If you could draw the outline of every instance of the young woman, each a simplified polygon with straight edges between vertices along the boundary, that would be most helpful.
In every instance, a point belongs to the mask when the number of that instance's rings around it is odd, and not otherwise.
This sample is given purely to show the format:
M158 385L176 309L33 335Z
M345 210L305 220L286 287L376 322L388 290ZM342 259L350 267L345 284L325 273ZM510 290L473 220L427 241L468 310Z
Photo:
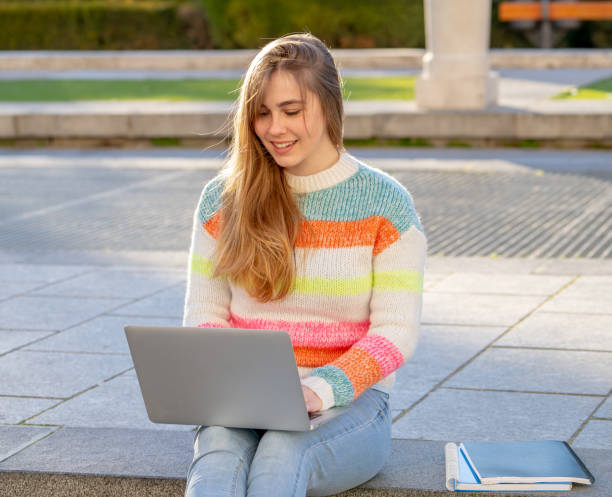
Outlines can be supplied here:
M188 474L186 496L327 496L355 487L379 473L390 453L391 425L389 394L397 369L414 353L421 312L426 240L409 192L391 176L354 158L343 149L343 106L340 77L330 53L322 42L310 34L293 34L271 41L253 59L241 85L228 160L218 175L204 187L194 219L183 326L281 329L290 333L308 412L323 410L336 406L350 406L346 412L311 432L297 432L230 428L219 426L199 427L195 436L193 461Z

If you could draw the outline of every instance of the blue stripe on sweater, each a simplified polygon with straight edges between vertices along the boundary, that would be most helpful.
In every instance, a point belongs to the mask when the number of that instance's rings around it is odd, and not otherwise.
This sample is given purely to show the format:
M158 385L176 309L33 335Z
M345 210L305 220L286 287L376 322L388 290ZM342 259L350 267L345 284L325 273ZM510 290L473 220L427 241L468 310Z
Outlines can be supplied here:
M221 195L223 184L221 178L215 177L206 184L201 194L198 209L199 218L202 224L206 223L221 206Z
M389 220L400 233L404 233L413 225L423 233L423 230L410 193L395 179L378 170L359 164L359 169L353 176L329 188L305 194L298 195L300 208L306 217L311 220L350 221L360 220L373 216L381 216Z
M332 388L334 396L334 406L342 406L350 404L354 396L354 390L352 384L342 369L329 365L316 368L310 372L310 376L315 376L324 379Z
M297 195L298 204L305 217L310 220L333 221L356 221L375 216L381 216L389 220L400 233L405 233L413 224L420 232L424 232L410 193L397 180L382 172L358 162L358 171L351 177L331 187L318 191ZM200 222L204 223L210 219L221 205L222 179L214 178L205 187L200 198L199 209Z

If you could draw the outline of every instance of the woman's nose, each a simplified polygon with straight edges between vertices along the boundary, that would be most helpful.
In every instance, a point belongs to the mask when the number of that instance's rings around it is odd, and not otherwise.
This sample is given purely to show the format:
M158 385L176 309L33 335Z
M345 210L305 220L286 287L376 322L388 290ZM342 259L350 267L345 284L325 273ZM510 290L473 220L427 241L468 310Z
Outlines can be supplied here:
M272 116L269 130L270 134L276 135L283 134L286 130L286 126L283 117L279 115L280 116Z

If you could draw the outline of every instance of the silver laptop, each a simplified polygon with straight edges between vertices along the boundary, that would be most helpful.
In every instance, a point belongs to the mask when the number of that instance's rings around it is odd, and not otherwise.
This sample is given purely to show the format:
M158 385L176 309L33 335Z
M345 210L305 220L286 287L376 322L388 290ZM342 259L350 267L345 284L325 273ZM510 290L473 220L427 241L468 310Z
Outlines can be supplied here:
M162 423L300 431L315 429L345 411L348 407L338 407L308 414L289 333L280 330L139 326L125 326L125 332L149 419L155 423Z

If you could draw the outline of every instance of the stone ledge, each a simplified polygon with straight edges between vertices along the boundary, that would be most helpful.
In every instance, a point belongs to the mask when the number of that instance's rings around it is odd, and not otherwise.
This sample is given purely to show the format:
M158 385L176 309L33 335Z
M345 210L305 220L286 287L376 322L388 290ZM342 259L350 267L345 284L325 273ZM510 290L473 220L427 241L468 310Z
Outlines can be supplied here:
M480 111L420 111L410 102L394 102L399 108L393 110L386 102L375 106L367 102L347 104L344 137L348 139L389 138L434 138L455 139L470 138L525 139L612 140L612 106L605 102L597 109L580 109L571 105L529 109L524 109L501 106ZM107 104L106 110L97 105L92 107L51 104L34 107L3 106L0 110L0 138L9 139L52 138L117 138L130 139L163 137L176 138L222 138L227 135L230 109L207 108L206 104L194 103L191 112L179 106L174 109L161 102L158 108L143 103L138 111L133 110L134 102L129 102L123 110L118 106Z
M185 478L192 455L193 432L171 432L144 430L101 428L65 428L0 463L0 482L3 497L32 497L111 496L115 497L160 496L183 496L185 487ZM445 488L444 441L395 440L392 444L392 453L386 466L377 476L356 488L337 495L342 497L379 496L441 497L449 493ZM571 494L586 497L607 497L612 486L612 451L576 448L576 451L596 478L594 486L575 485ZM529 493L513 492L509 494L494 492L498 496L545 495L568 495L567 492L548 493L542 492ZM483 493L461 492L462 497L475 497Z
M0 51L0 71L55 71L78 70L157 70L161 71L184 70L244 70L257 51L249 50L223 50L111 51ZM612 66L612 49L491 49L489 52L491 68L517 68L536 69L559 68L607 68ZM417 48L379 48L377 49L336 49L330 50L339 66L346 69L367 68L420 68L425 50Z

